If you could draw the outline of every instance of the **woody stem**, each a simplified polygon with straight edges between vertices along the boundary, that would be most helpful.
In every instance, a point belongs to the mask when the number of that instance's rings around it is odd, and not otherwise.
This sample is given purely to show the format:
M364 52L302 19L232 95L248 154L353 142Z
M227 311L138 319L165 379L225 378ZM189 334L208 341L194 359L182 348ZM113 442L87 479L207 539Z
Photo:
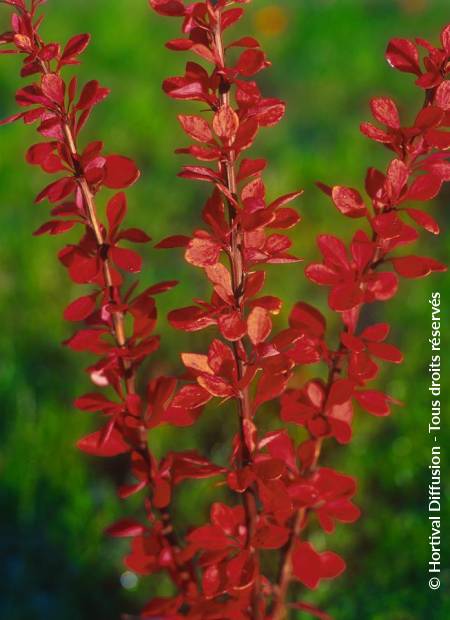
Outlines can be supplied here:
M231 232L229 257L230 261L233 292L236 306L242 316L245 308L244 294L246 274L243 251L243 234L239 224L236 220L236 207L229 199L228 204L229 221ZM248 444L248 439L253 416L250 398L249 387L247 386L241 389L237 399L241 441L241 467L250 464L252 460L252 449ZM243 493L243 503L246 517L247 537L247 545L250 546L256 527L258 512L254 490L250 488ZM228 149L226 157L221 165L227 187L232 197L237 199L237 186L235 164L235 153ZM259 581L256 577L252 597L252 620L262 620L260 599L261 597ZM221 66L224 67L224 51L220 15L219 10L217 26L215 32L215 45ZM241 340L239 343L233 343L233 349L238 375L238 381L242 379L245 373L245 364L239 349L244 350ZM230 107L230 97L229 84L223 80L220 87L220 108ZM253 549L256 567L259 562L257 551Z
M271 618L271 620L284 620L287 618L286 599L290 583L292 580L292 558L295 546L295 542L300 534L307 511L303 508L297 512L295 516L290 538L285 548L285 552L282 558L278 584L276 590L276 596ZM332 385L342 370L344 348L342 344L336 353L330 366L327 380L326 393L323 408L323 413L326 409L327 403ZM317 467L320 457L323 444L323 438L316 439L316 446L312 464L306 473L312 473ZM371 262L367 267L367 271L373 271L379 263L382 252L378 247ZM355 319L355 330L359 321L362 308L362 304L358 309L357 315ZM372 241L377 242L378 236L374 233ZM343 332L347 331L346 327Z
M301 532L307 509L303 508L296 513L289 539L284 549L284 553L281 564L275 602L272 613L271 620L285 620L287 617L286 599L289 587L292 580L293 567L292 562L295 544ZM330 368L327 383L327 391L324 408L325 408L331 386L340 371L341 357L338 353L335 358ZM323 438L316 439L313 461L309 469L309 473L313 472L317 467L320 457L323 445Z
M83 197L88 222L94 233L98 247L100 248L104 245L104 241L93 195L83 174L74 175ZM113 332L114 338L120 348L125 348L127 340L123 312L112 312ZM66 145L71 155L74 171L79 168L80 157L77 149L74 135L67 120L62 123ZM104 280L108 290L110 303L112 307L117 304L111 273L111 269L108 257L102 259ZM123 367L127 392L132 395L136 392L135 383L135 375L132 366L128 360L122 360ZM48 62L40 61L43 74L47 74L51 73ZM39 48L42 44L36 35L36 44Z
M110 302L113 309L112 313L113 333L115 340L120 348L125 348L127 342L123 312L114 312L114 306L117 302L114 289L109 258L102 259L103 272L105 283L108 289ZM101 248L104 244L104 240L93 195L85 178L82 174L76 177L77 182L83 197L88 221L94 233L98 247ZM69 148L75 168L79 165L79 155L76 146L73 134L68 123L64 123L64 133L66 140L67 147ZM135 393L135 377L132 366L128 360L123 360L123 366L127 391L130 395Z

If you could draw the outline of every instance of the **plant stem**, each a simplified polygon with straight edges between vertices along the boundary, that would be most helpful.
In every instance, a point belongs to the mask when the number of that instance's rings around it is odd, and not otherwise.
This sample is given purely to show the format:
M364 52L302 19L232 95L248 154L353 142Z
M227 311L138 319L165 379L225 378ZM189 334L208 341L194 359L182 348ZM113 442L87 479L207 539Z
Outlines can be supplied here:
M272 613L271 620L285 620L287 616L286 598L288 593L289 586L292 580L292 558L296 542L301 532L304 520L307 512L306 508L302 508L295 516L291 533L289 540L285 547L285 552L282 559L274 607ZM324 410L325 410L332 384L341 371L342 357L340 348L336 354L329 370L327 385L327 391L324 403ZM307 473L312 473L317 467L320 457L323 445L323 437L316 440L315 451L313 461Z
M81 173L76 179L84 199L88 221L94 233L98 246L101 247L104 245L104 240L93 195L85 178ZM125 348L127 343L123 312L112 312L113 332L114 338L121 349ZM103 261L103 271L105 282L108 288L110 304L114 307L120 300L117 299L118 292L112 283L111 271L109 259L106 257ZM68 123L64 123L64 131L67 145L70 150L73 162L74 168L79 167L79 154L77 150L73 134ZM135 374L131 364L128 360L124 359L122 361L124 372L126 388L128 394L135 394L136 390L135 385Z
M288 542L285 547L285 552L282 558L278 584L276 588L276 597L271 618L271 620L285 620L287 616L286 598L288 593L289 586L292 580L292 558L296 542L301 532L304 520L307 514L307 510L303 507L295 516L291 535ZM330 367L327 380L326 395L323 407L325 413L331 388L334 382L342 370L344 346L341 344L334 356L333 361ZM312 474L317 468L321 453L323 444L323 438L316 439L316 447L312 464L305 474ZM381 249L377 248L371 262L367 267L366 271L373 271L380 262L382 255ZM358 309L355 321L355 330L359 322L363 303ZM376 243L379 237L374 233L372 241ZM343 331L347 331L346 327Z
M229 255L231 270L233 292L236 305L243 317L245 307L243 293L245 289L246 270L244 264L242 232L239 225L236 221L236 207L228 200L228 209L231 234L230 243L231 249ZM253 458L252 447L248 445L248 438L253 418L249 389L247 385L241 389L237 399L241 441L241 467L251 464ZM250 488L243 493L243 502L245 513L247 532L247 546L249 546L255 532L258 514L258 510L254 490ZM226 184L232 196L237 198L237 187L234 152L230 150L221 165ZM252 620L262 620L260 583L257 577L253 586L252 599ZM217 26L215 32L215 46L222 68L225 62L221 23L221 13L219 9L217 16ZM233 349L239 381L243 378L245 371L245 364L239 351L239 344L243 349L242 340L238 343L233 343ZM224 83L220 93L220 107L230 107L230 94L228 84ZM258 576L259 559L257 551L252 548Z

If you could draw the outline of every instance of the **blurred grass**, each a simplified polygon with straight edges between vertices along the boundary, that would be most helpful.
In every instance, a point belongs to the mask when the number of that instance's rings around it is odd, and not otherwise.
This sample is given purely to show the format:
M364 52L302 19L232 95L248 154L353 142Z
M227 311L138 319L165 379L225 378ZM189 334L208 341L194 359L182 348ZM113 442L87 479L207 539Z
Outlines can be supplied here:
M157 578L129 593L120 587L122 545L102 539L103 526L125 512L113 492L122 470L121 463L100 463L77 453L72 444L89 426L91 421L71 408L74 397L89 386L78 359L59 345L71 332L61 319L62 310L77 293L54 258L62 239L29 237L46 216L45 207L33 205L33 199L45 182L42 173L25 165L23 154L32 139L29 128L18 124L0 129L0 308L3 330L0 340L0 473L1 549L0 617L10 620L113 620L167 585ZM410 77L391 71L382 58L387 41L391 36L421 36L435 41L448 15L448 0L271 0L257 0L242 27L259 37L275 66L259 77L265 93L288 101L287 119L274 131L262 131L253 152L271 161L265 179L271 197L303 186L306 191L299 205L303 220L294 239L296 251L308 261L317 255L314 239L319 231L351 236L349 225L314 187L315 180L361 187L367 165L384 166L389 154L360 135L357 124L368 117L368 98L389 93L397 98L406 124L422 100ZM403 293L390 303L371 307L370 318L394 323L392 337L407 355L405 364L386 371L381 381L389 392L406 403L389 420L377 420L361 413L357 417L354 443L344 449L329 445L325 461L360 479L359 501L364 517L354 526L339 526L327 545L343 553L349 562L346 575L305 599L322 603L340 620L447 620L450 616L448 564L440 592L429 592L427 572L429 527L426 510L430 445L427 430L429 407L427 365L429 358L429 294L439 289L445 299L444 316L448 310L450 277L441 275L424 281L403 283ZM151 15L144 0L49 0L43 32L48 39L65 40L77 32L93 32L93 40L78 71L84 80L95 78L113 89L112 95L93 115L84 139L104 138L109 150L135 156L143 172L141 181L130 192L130 221L147 229L156 241L169 234L190 232L197 224L206 188L175 178L180 164L172 151L186 141L174 118L186 105L166 99L159 86L164 76L181 74L184 58L163 49L164 41L177 35L177 23ZM148 248L142 280L146 283L177 277L182 284L160 300L163 347L147 374L177 369L179 350L202 350L211 334L193 337L167 329L166 313L206 290L200 272L186 266L177 252L155 252ZM151 440L157 453L207 443L216 459L224 460L223 440L234 431L234 414L226 407L207 412L196 429L183 432L161 429ZM325 308L325 292L305 283L302 266L272 268L268 286L285 299L284 324L290 305L301 298ZM178 521L200 522L215 491L208 482L185 486L178 495ZM432 209L444 230L441 238L423 238L419 251L448 261L448 205L450 193L447 188ZM0 117L14 112L13 92L19 85L17 58L0 58ZM450 434L444 412L441 445L449 446ZM448 364L446 359L442 374L448 392ZM449 557L450 545L443 538L443 558ZM6 8L1 7L0 26L6 25ZM448 454L443 456L443 472L448 471ZM317 545L325 545L324 537L316 532Z

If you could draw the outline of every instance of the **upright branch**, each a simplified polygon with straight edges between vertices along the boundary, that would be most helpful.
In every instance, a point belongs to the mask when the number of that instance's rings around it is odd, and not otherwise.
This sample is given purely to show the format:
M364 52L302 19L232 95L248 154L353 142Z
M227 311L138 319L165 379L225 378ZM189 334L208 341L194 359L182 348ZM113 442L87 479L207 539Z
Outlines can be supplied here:
M286 205L302 193L295 192L268 203L261 174L266 166L266 160L243 158L244 152L250 148L260 128L274 126L282 119L286 106L277 99L263 97L255 81L248 79L270 65L258 42L251 36L224 42L224 32L242 18L241 2L195 3L185 7L183 2L150 1L150 5L160 14L183 17L182 29L186 37L169 41L167 48L196 54L207 66L188 61L185 76L166 79L164 91L173 99L198 101L209 110L203 115L179 115L179 121L186 134L198 143L176 151L214 165L184 166L180 177L210 183L214 189L202 212L208 230L196 230L192 238L171 237L160 243L159 247L185 246L185 260L202 269L214 289L210 302L198 301L197 305L172 312L168 317L173 327L191 332L217 324L222 340L213 340L208 355L182 354L183 363L196 381L202 401L217 398L235 400L240 433L235 437L228 478L229 489L242 496L242 538L238 544L229 541L220 560L213 554L204 564L203 591L214 611L213 599L228 595L229 617L264 618L267 611L267 581L261 574L259 549L280 549L288 539L283 507L278 518L277 493L281 461L262 453L254 416L261 405L278 397L287 385L294 363L287 353L291 342L269 338L272 331L271 314L279 313L282 301L272 296L258 296L264 286L265 272L257 268L270 263L294 263L300 260L288 253L291 243L285 235L272 232L293 227L300 221L297 213ZM196 541L196 552L212 549L201 527L188 537ZM236 59L229 60L234 50L241 50ZM214 511L211 516L214 527L219 527Z
M15 95L21 111L2 122L37 123L42 140L27 151L27 161L58 177L40 192L35 202L50 202L52 216L34 234L61 234L81 226L82 238L65 246L58 255L73 282L89 288L63 312L66 320L84 324L65 343L69 348L99 356L87 371L97 390L78 398L75 406L84 411L101 413L107 423L77 443L81 450L102 457L129 454L130 481L118 490L121 499L142 492L144 518L121 519L108 528L109 535L133 538L125 566L141 575L167 574L173 585L172 596L153 596L138 617L171 620L286 620L293 609L326 620L331 617L307 602L295 600L290 588L292 581L314 590L323 579L334 579L345 570L345 561L333 551L317 551L307 538L316 521L325 533L333 532L336 522L353 523L361 513L352 500L356 490L356 479L319 464L326 437L345 445L351 440L354 405L376 416L387 416L398 400L368 385L379 373L378 359L400 364L403 353L386 341L391 327L383 322L360 325L365 304L390 300L397 293L400 277L420 278L447 268L433 258L397 252L418 239L418 228L437 235L440 229L433 217L413 203L433 200L450 176L450 131L450 25L442 30L440 48L418 39L426 54L422 60L413 41L393 38L385 55L393 68L414 74L425 101L412 126L402 126L396 102L385 96L370 101L377 124L364 123L360 128L366 136L385 145L393 155L384 172L369 167L365 183L368 200L352 187L318 184L343 216L362 222L348 244L332 234L321 234L317 241L324 260L306 267L306 278L329 289L328 304L343 324L335 347L330 346L325 316L302 300L290 311L288 328L274 334L272 319L282 308L282 300L264 293L266 264L295 264L300 260L289 253L291 242L284 232L298 224L300 217L288 204L302 194L297 191L268 201L262 175L267 161L244 156L260 130L278 124L286 108L280 100L263 96L253 76L270 64L254 37L229 38L227 30L242 18L247 0L208 0L188 3L181 0L150 0L151 7L160 15L182 18L182 37L168 41L167 48L196 55L200 62L188 61L184 75L166 79L162 88L173 99L200 102L202 113L179 115L180 127L195 142L176 151L201 162L183 167L180 177L208 183L213 189L202 211L203 226L188 237L174 235L158 243L157 248L184 248L186 261L202 270L212 288L211 297L168 314L174 328L193 333L213 326L219 331L206 352L182 353L183 377L156 377L141 383L138 372L144 361L157 350L155 295L170 289L176 282L163 282L138 291L138 281L128 281L141 270L142 258L122 242L145 243L150 239L142 230L122 227L128 204L122 191L106 198L106 209L99 190L123 190L136 181L140 173L130 158L105 153L102 141L80 146L80 133L94 109L109 93L95 79L79 89L76 77L65 82L64 67L78 64L90 35L76 35L64 46L41 39L38 9L45 0L0 0L14 9L10 30L0 36L0 54L20 54L23 58L22 76L34 80ZM164 423L180 428L195 424L206 405L220 404L221 424L236 429L225 464L218 465L196 451L170 452L158 460L151 449L152 430ZM232 503L213 502L208 523L175 531L172 519L176 489L184 480L219 477ZM288 387L297 367L320 364L317 377L294 389ZM260 421L266 410L281 414L270 432L261 432ZM294 443L286 425L302 427L302 441ZM433 306L440 305L439 295L433 296ZM262 552L272 561L262 562Z
M441 50L429 47L424 74L420 68L418 50L410 41L392 40L386 56L393 66L416 73L418 86L427 90L424 105L412 128L402 128L395 103L387 97L371 100L375 118L387 126L385 131L366 124L361 129L390 148L395 154L385 173L369 168L365 187L373 206L369 209L357 189L319 184L343 216L365 220L369 231L359 230L353 236L348 253L345 243L331 234L320 235L318 241L324 263L307 266L306 276L317 284L330 287L329 307L342 318L342 332L335 350L326 344L326 321L321 312L302 301L290 313L289 328L271 339L270 313L282 307L271 297L251 299L252 278L263 280L262 271L251 271L265 262L291 262L279 256L267 256L267 249L288 248L286 237L276 234L267 236L267 229L292 227L299 218L283 205L297 193L266 205L262 174L266 161L241 159L260 127L277 123L284 112L280 101L263 99L254 81L246 80L269 64L257 41L250 36L224 44L223 32L243 15L242 2L195 2L150 0L151 7L162 15L182 18L184 38L169 40L167 48L198 55L204 63L188 62L184 76L166 79L162 88L173 99L199 101L211 111L203 116L179 116L180 124L189 137L200 143L176 151L209 162L217 162L217 167L185 166L179 176L212 184L215 188L202 213L209 230L197 230L191 239L173 237L161 242L160 247L186 246L185 259L203 270L215 289L212 300L170 313L172 326L192 332L215 324L232 347L222 354L221 366L215 363L219 341L214 341L208 356L183 354L183 362L210 397L236 398L242 433L235 439L232 466L228 476L228 487L243 496L246 556L253 558L239 611L227 612L233 617L284 619L292 607L323 618L329 617L305 602L289 602L289 585L293 579L314 590L322 579L336 578L345 568L345 562L333 552L317 552L304 535L315 514L324 532L332 532L335 520L353 523L361 512L350 500L356 491L356 480L319 464L324 438L333 436L341 445L351 441L354 402L373 415L386 416L396 400L380 391L365 387L379 372L375 358L399 364L404 357L396 347L385 342L390 328L385 322L358 328L364 304L389 300L397 293L399 276L418 277L445 270L445 266L431 258L398 255L393 251L418 239L418 232L403 217L437 235L438 225L429 215L407 203L433 199L450 175L445 150L449 147L448 134L440 129L448 124L448 28L443 30ZM237 598L227 563L207 555L213 545L206 535L211 529L200 528L191 535L204 558L203 591L208 598L225 594ZM282 421L304 427L307 438L296 447L283 428L260 437L254 415L262 404L280 397ZM326 374L308 382L300 389L286 389L294 366L321 362L327 368ZM280 550L279 576L262 575L258 555L261 548ZM225 372L224 359L234 360L233 376L238 380L238 390ZM227 60L232 49L245 48L232 63ZM222 527L213 509L210 528ZM230 271L224 269L223 255L229 258ZM232 550L233 562L245 553ZM256 501L249 506L248 495ZM277 215L272 207L282 207Z
M172 489L184 480L218 476L224 469L214 465L194 451L170 453L160 460L154 456L147 443L148 431L162 424L186 425L199 415L200 407L180 404L177 392L177 379L170 377L156 377L147 383L144 396L136 391L137 372L142 365L159 347L159 337L154 334L157 317L155 296L171 289L177 281L161 282L138 291L139 281L129 279L141 271L142 259L134 250L123 247L123 243L147 243L151 239L140 229L123 227L128 205L125 194L117 191L131 186L139 177L139 171L132 159L116 154L105 154L102 141L93 141L80 148L80 134L95 107L110 93L94 79L79 89L76 76L66 82L63 75L66 67L76 65L91 40L88 34L75 35L63 47L58 43L44 41L40 34L42 19L36 13L45 0L1 0L14 8L10 30L0 35L0 54L22 55L23 59L22 78L32 77L33 82L17 91L16 101L21 111L2 121L1 125L22 119L26 125L38 124L37 130L43 140L29 148L26 155L27 162L58 178L45 187L36 198L36 203L50 202L52 219L45 222L34 235L59 235L77 228L83 230L80 240L63 246L58 256L73 283L88 288L83 295L70 303L63 313L67 321L84 324L64 344L74 351L85 352L98 356L98 360L87 369L92 383L105 392L94 391L77 398L75 406L85 412L100 412L107 422L98 430L81 439L77 448L87 453L101 457L112 457L128 453L130 460L130 483L119 488L118 493L122 499L145 490L144 509L146 525L135 519L122 519L107 529L111 536L129 536L133 538L132 553L125 559L127 566L139 573L167 572L178 591L186 593L192 588L196 589L194 568L188 558L182 558L180 545L172 524L171 511ZM98 202L100 190L114 190L104 209Z
M306 477L315 481L323 469L317 467L325 436L333 436L341 444L349 443L352 434L353 400L363 409L376 416L389 416L391 404L399 402L382 392L364 388L367 383L376 378L379 368L373 358L400 364L404 357L397 348L385 342L390 330L387 323L379 323L359 328L361 313L365 304L391 299L398 291L399 278L422 278L434 272L446 271L446 266L432 258L413 255L400 256L394 251L419 239L417 227L435 235L440 233L438 223L426 212L408 205L412 202L427 202L437 196L444 182L450 180L450 164L447 151L450 147L450 134L442 129L450 126L450 82L447 78L450 72L450 25L441 31L441 49L436 48L426 41L418 39L418 45L424 47L428 54L424 59L425 72L421 70L418 47L412 42L404 39L391 39L386 52L386 59L393 68L416 75L416 85L425 91L424 102L411 127L402 126L397 106L391 98L382 97L371 99L372 114L383 129L369 123L362 123L361 130L367 137L386 146L394 155L385 173L369 167L365 181L365 188L371 202L370 209L358 190L349 187L318 184L341 214L348 218L366 220L368 233L359 229L353 236L349 254L342 240L330 235L320 235L317 241L324 261L307 267L306 276L317 285L329 287L328 306L340 314L342 325L338 348L323 357L328 366L328 375L325 383L320 379L309 381L301 390L288 390L281 400L281 418L306 428L309 436L299 448ZM295 519L294 529L282 555L277 592L273 609L272 620L282 620L287 617L287 598L290 581L295 577L309 587L316 587L307 558L298 539L309 522L309 516L316 512L320 524L326 532L333 530L331 519L323 514L316 491L315 497L304 499ZM336 517L348 522L357 517L357 512L344 514L341 503L334 501L332 509ZM315 315L320 322L320 331L315 332L322 340L325 334L325 318ZM440 306L440 297L437 293L430 302L435 306ZM305 312L304 304L298 304L297 313ZM383 271L391 265L394 271Z

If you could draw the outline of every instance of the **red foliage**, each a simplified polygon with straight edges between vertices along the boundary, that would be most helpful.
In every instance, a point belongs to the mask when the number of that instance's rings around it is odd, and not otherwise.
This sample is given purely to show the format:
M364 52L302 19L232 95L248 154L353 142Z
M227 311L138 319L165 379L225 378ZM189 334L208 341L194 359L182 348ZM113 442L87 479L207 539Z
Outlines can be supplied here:
M214 338L206 353L183 353L184 377L155 377L141 394L136 391L135 375L144 360L157 349L155 295L171 288L176 282L162 282L137 293L137 282L126 287L123 281L141 270L141 256L121 243L145 243L151 239L141 230L122 227L128 206L123 192L110 197L103 219L99 216L95 198L102 188L123 189L135 182L140 174L133 161L117 154L104 155L101 141L78 148L79 135L91 112L110 92L93 80L79 90L76 77L66 83L61 72L66 65L77 64L90 36L76 35L64 47L41 40L36 10L43 0L33 0L28 10L23 0L7 0L15 9L11 31L0 36L1 52L24 55L22 76L37 76L35 82L19 90L15 99L23 111L3 121L36 122L44 141L29 148L27 162L59 177L38 194L37 201L50 201L52 218L34 234L59 234L81 225L82 239L61 249L59 257L73 281L90 289L65 309L65 320L86 323L64 344L77 351L89 351L99 358L88 370L94 385L109 388L107 393L93 392L76 399L79 410L101 413L107 420L100 429L77 442L80 450L106 458L128 452L133 483L118 489L121 499L145 490L145 523L125 518L107 528L109 535L134 539L125 565L141 575L166 572L174 583L174 597L152 599L142 611L141 618L208 620L283 620L291 607L326 620L327 614L304 602L289 602L289 585L294 579L310 589L345 570L345 561L332 551L319 552L306 540L307 528L315 521L328 534L338 522L353 523L361 514L353 502L356 480L318 464L325 437L333 437L343 445L351 440L354 405L375 416L387 416L396 399L368 386L378 373L380 360L399 364L404 357L394 345L385 342L391 328L385 323L359 326L363 305L392 298L398 292L399 278L421 278L446 267L433 258L398 254L398 249L415 241L419 235L412 223L436 235L440 228L429 214L409 204L433 199L450 176L448 159L450 115L450 25L443 29L440 50L419 39L427 54L422 62L414 42L393 38L385 54L393 68L416 75L416 84L425 91L425 102L412 127L403 127L395 101L387 97L372 99L371 110L378 125L363 123L362 132L394 153L385 173L369 167L366 178L366 200L356 188L318 184L343 216L362 222L349 243L327 233L317 239L323 262L307 265L306 277L329 290L328 304L343 324L337 347L328 343L326 317L304 301L294 305L285 330L274 334L272 316L281 312L282 300L263 293L266 264L291 264L301 260L290 253L291 240L283 233L301 220L290 203L302 194L298 191L268 201L262 175L267 162L245 156L261 129L276 125L284 117L284 102L263 96L253 76L270 65L258 42L250 36L224 42L224 32L240 19L249 0L223 0L188 3L178 0L150 0L150 5L159 15L182 18L182 38L170 40L167 48L196 55L203 64L190 60L183 75L165 79L163 90L173 99L199 102L203 115L179 115L180 127L193 143L176 151L196 158L201 164L183 166L180 177L210 184L212 192L202 211L203 227L188 237L174 235L158 243L158 249L184 248L186 262L202 270L211 286L211 298L171 312L168 319L174 328L192 333L216 325L221 339ZM158 461L147 444L148 431L164 423L182 427L195 424L205 405L217 399L235 403L240 424L224 467L193 451L171 452ZM217 477L227 486L232 505L213 503L208 523L190 528L181 540L171 522L173 492L184 480ZM297 446L283 426L262 435L256 415L263 405L280 403L280 420L304 428L304 440ZM321 363L326 370L300 387L289 387L296 367ZM263 571L260 551L270 551L279 564L278 577ZM228 49L243 50L230 62Z

